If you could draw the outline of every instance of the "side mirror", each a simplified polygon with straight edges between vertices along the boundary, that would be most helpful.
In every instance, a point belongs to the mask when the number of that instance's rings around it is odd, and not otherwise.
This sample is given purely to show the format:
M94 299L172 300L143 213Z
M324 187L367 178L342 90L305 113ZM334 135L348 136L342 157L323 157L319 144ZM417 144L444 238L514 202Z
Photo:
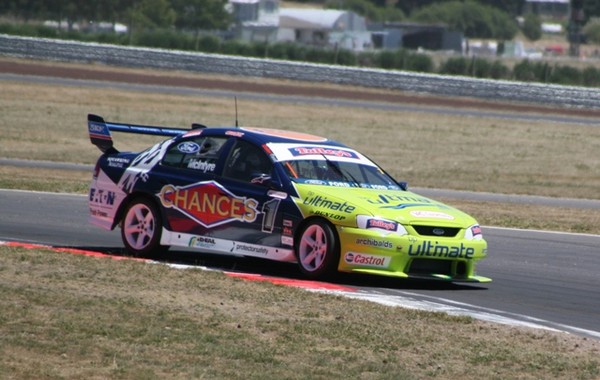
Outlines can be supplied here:
M409 190L408 189L408 183L404 181L403 182L399 182L400 188L405 191Z

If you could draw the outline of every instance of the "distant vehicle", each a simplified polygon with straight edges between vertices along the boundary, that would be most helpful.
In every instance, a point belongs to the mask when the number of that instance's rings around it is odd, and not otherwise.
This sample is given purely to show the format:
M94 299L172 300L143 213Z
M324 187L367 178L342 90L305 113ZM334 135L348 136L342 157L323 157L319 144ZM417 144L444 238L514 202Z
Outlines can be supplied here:
M327 138L283 130L229 127L210 128L199 126L188 130L107 122L97 115L88 115L88 127L91 140L103 153L96 164L89 193L90 220L94 224L109 230L120 225L123 244L132 255L148 257L169 247L188 247L202 252L255 257L284 262L295 262L307 278L324 278L337 271L407 278L411 277L466 282L490 282L489 278L476 275L475 264L487 255L487 244L475 219L456 209L406 190L406 184L397 182L375 163L357 151ZM111 131L171 136L165 140L139 153L119 152L113 145Z

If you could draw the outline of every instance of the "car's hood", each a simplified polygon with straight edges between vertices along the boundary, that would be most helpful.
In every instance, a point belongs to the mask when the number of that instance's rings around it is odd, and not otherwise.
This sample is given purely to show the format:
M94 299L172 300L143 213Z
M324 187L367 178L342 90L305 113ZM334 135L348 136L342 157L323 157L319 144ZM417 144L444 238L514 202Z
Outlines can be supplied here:
M342 216L359 215L367 215L390 220L403 224L449 226L466 228L476 223L474 218L452 207L409 191L395 190L382 190L298 184L297 188L300 195L299 206L307 213L325 215L333 214Z

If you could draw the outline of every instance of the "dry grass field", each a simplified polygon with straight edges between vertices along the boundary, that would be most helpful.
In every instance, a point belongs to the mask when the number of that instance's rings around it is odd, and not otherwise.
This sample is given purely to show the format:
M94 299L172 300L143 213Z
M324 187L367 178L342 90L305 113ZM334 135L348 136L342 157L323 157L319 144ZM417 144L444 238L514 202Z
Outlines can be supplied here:
M462 317L390 307L287 287L230 278L221 273L190 269L177 270L161 265L78 256L41 250L36 251L0 246L0 378L7 379L320 379L597 379L600 375L600 342L565 334L493 324Z

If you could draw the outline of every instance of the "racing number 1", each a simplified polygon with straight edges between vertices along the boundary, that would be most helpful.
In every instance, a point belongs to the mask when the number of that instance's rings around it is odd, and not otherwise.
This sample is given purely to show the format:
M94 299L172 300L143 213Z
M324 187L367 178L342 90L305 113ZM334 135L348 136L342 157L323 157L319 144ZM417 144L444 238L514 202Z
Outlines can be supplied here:
M262 224L262 231L265 232L272 233L274 228L275 221L278 208L281 201L280 199L273 199L264 203L262 209L262 213L264 214Z

